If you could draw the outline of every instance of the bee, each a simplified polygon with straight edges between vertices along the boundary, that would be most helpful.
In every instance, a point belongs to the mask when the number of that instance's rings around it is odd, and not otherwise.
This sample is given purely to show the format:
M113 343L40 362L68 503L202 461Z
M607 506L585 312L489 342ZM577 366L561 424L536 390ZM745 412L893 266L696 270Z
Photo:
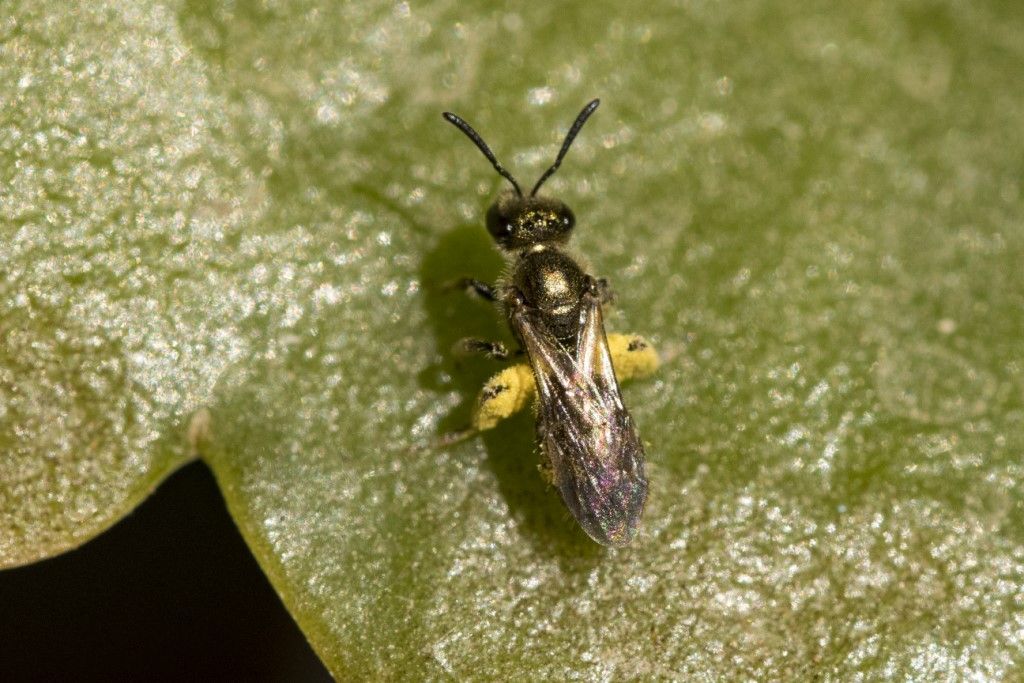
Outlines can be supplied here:
M486 228L509 262L508 276L494 286L469 278L458 280L458 286L496 304L507 319L514 337L530 363L510 366L487 381L477 399L470 433L488 429L523 408L536 395L536 432L541 451L540 473L558 490L568 510L592 539L605 546L626 546L636 534L648 494L644 448L633 421L622 400L618 380L649 375L658 367L658 355L649 343L637 335L605 334L602 307L611 297L607 281L591 276L563 249L576 224L574 213L559 199L538 195L538 190L557 171L578 133L600 104L596 98L584 107L570 128L553 164L540 177L527 196L512 175L500 164L484 140L463 118L446 111L443 117L467 136L512 187L499 195L486 214ZM499 360L510 356L503 344L476 339L462 340L462 350L483 353Z

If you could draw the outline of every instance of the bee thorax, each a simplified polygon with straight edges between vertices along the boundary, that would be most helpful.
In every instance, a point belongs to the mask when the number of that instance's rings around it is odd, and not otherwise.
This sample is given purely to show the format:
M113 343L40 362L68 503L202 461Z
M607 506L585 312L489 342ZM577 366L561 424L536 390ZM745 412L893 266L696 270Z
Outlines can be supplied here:
M528 305L535 309L551 333L561 341L575 339L579 321L579 307L582 295L587 288L587 276L573 259L558 249L547 248L523 253L516 262L513 277L513 283Z

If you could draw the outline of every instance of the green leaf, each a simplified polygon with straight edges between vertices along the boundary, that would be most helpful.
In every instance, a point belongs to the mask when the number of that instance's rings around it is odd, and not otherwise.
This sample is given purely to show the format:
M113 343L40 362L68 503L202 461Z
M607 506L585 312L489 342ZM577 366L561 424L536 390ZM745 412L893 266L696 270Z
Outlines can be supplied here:
M61 551L108 527L198 446L249 545L323 660L338 678L605 679L1014 678L1022 661L1024 511L1019 499L1024 415L1022 170L1024 17L1010 4L749 2L736 3L564 4L504 10L462 4L210 3L17 7L0 26L2 195L0 420L0 559L9 566ZM439 118L443 109L464 114L525 184L547 166L578 107L595 95L604 101L546 190L569 201L579 220L574 246L619 295L608 326L649 336L666 359L657 376L623 390L648 446L651 492L642 535L627 550L604 550L586 539L538 475L529 414L452 448L431 448L438 436L465 425L476 390L494 366L451 357L450 346L463 335L511 339L495 312L443 288L459 275L496 279L503 265L479 223L501 181L467 140Z

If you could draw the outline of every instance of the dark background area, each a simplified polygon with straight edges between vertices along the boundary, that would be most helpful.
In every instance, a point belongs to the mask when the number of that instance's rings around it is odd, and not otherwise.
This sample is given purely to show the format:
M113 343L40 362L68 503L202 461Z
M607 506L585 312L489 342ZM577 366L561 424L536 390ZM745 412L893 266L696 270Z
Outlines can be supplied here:
M0 572L0 681L177 681L200 680L278 681L330 681L328 675L256 563L229 516L211 472L198 461L176 472L139 508L106 533L72 552L25 567Z

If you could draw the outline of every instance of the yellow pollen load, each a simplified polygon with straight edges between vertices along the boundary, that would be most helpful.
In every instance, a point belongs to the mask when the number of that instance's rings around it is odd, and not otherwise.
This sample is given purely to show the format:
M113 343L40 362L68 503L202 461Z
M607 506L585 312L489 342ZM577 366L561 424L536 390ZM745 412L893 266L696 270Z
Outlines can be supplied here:
M537 391L532 370L528 364L518 364L504 369L493 376L486 382L478 397L473 417L473 428L478 431L491 429L504 419L523 409ZM609 351L618 381L651 376L659 366L660 360L654 348L642 336L611 333L607 335Z

